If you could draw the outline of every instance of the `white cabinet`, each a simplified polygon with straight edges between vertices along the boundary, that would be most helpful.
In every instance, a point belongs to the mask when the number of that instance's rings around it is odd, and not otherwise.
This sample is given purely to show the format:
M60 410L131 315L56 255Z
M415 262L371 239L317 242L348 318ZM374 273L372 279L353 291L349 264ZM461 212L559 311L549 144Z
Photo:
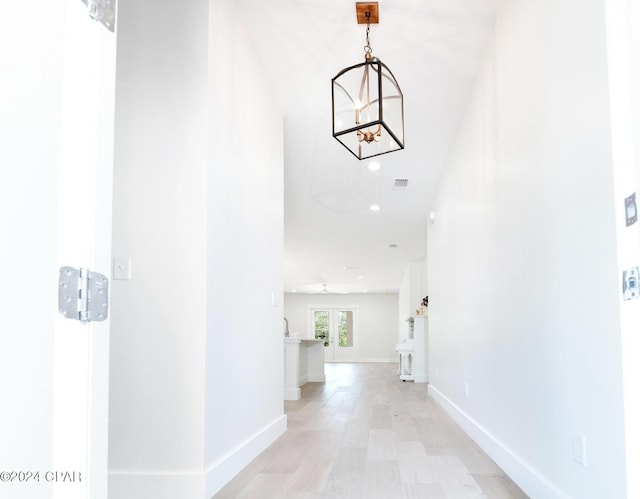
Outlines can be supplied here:
M418 383L426 383L429 381L428 350L428 316L412 316L407 319L408 327L408 341L396 345L396 350L400 356L400 366L399 371L400 379L405 380L412 380Z

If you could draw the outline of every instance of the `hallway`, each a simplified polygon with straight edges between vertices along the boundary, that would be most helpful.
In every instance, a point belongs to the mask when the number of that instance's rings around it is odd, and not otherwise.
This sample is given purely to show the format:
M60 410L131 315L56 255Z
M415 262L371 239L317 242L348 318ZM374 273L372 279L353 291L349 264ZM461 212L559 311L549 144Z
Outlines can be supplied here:
M401 383L396 375L397 364L326 364L327 383L308 383L302 387L302 400L284 403L289 425L287 432L256 459L216 495L215 499L248 498L262 499L289 498L384 498L457 499L486 497L492 499L523 498L527 497L427 394L426 384Z

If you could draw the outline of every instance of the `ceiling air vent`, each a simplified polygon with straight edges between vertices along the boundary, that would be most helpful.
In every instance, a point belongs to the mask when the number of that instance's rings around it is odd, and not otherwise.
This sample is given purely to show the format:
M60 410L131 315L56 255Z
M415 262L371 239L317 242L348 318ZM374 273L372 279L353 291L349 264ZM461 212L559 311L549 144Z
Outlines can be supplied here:
M394 183L394 189L406 189L408 186L409 179L407 178L395 178Z
M398 244L396 243L389 243L387 248L394 249L398 248Z

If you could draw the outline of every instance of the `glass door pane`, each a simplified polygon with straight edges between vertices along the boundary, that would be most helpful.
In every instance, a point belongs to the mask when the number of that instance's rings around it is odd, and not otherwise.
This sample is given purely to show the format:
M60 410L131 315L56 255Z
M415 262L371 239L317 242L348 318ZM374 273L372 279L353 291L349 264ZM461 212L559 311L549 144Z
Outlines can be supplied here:
M333 361L353 362L358 360L357 346L357 340L356 313L355 309L343 308L332 309L333 316L334 334L335 341L333 344L334 352Z
M316 339L325 339L324 343L325 347L329 347L329 311L325 310L316 310L314 313L314 330Z
M338 311L338 334L339 338L338 347L341 348L349 348L353 347L353 312L341 310L342 311Z

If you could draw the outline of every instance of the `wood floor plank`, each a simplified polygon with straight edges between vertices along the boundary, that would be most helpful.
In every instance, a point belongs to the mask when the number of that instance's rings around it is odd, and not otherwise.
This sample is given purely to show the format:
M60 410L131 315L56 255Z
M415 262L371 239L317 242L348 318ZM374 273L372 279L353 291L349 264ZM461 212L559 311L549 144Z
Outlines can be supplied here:
M343 447L367 448L369 440L369 424L368 420L356 419L352 419L345 427L345 429L341 445Z
M392 430L388 429L371 429L369 433L369 439L368 452L367 456L369 460L378 460L393 459L396 457L394 444L395 440Z
M285 494L285 484L288 478L288 475L280 474L269 474L259 473L253 477L253 478L237 497L239 499L261 499L267 497L283 497Z
M409 484L403 484L404 499L450 499L440 487L440 486L436 484L414 483Z
M464 465L461 459L457 456L431 456L430 459L434 467L438 485L444 490L448 497L473 498L484 498L486 497L480 487Z
M503 473L475 474L474 472L473 477L482 489L486 496L495 499L527 499L527 497L508 476Z
M396 499L403 496L403 492L398 461L394 460L368 460L364 476L363 492L366 499Z
M323 492L331 470L334 464L332 460L326 459L308 459L303 461L298 468L289 479L286 485L288 491L305 492Z
M334 470L330 475L325 488L321 495L322 499L364 499L364 473L341 473Z
M336 473L345 473L350 474L355 473L359 473L363 474L365 472L367 461L367 448L345 448L343 447L334 463L333 470Z

